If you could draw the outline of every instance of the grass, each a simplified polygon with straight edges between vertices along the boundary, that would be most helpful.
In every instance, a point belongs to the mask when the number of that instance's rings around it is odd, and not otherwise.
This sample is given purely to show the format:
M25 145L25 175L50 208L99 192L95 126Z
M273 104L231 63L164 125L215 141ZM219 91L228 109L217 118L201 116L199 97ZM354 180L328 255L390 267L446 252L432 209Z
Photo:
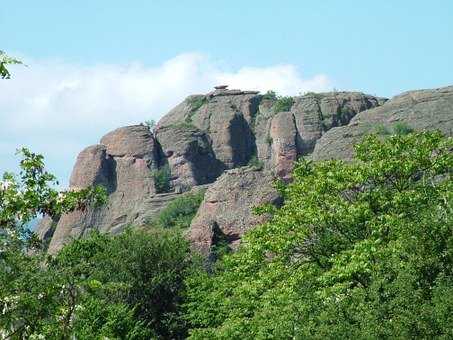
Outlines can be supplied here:
M249 161L247 165L254 168L258 170L260 170L262 169L264 165L263 161L259 160L257 156L253 154Z
M414 131L412 127L411 127L406 123L402 122L398 122L391 126L386 126L383 124L379 124L375 126L375 133L376 133L383 136L394 135L406 135Z
M206 102L207 104L207 100L206 96L193 96L188 99L188 104L191 106L189 114L185 119L185 120L187 123L191 123L192 122L192 118L193 116L199 108L201 108Z

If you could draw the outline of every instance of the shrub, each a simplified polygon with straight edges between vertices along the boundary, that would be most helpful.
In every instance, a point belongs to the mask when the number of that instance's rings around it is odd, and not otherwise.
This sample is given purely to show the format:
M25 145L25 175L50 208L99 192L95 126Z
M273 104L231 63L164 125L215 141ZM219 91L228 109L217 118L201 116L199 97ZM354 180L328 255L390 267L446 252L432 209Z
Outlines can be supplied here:
M151 119L150 120L146 120L145 123L145 124L152 132L155 129L156 125L156 124L155 120Z
M252 155L252 156L249 161L247 165L251 167L253 167L259 170L263 168L264 164L256 155Z
M399 135L406 135L414 131L409 125L403 122L398 122L394 124L393 129L394 134Z
M276 100L277 98L276 92L271 90L267 91L262 97L262 99L269 100Z
M157 193L162 193L169 192L171 187L170 183L171 179L171 173L168 164L167 164L162 167L154 171L153 174L155 189Z
M398 122L393 125L389 127L385 126L384 124L380 124L376 125L375 130L375 132L379 135L385 136L392 135L406 135L414 131L409 125L403 122Z
M379 135L391 135L391 130L383 124L377 124L375 128L375 133L377 133Z
M87 334L90 339L94 335L125 339L140 339L155 338L176 339L183 338L185 333L185 324L181 317L179 308L184 290L184 279L192 265L187 241L177 232L159 229L148 232L129 229L119 235L112 236L93 233L87 238L74 241L63 248L57 256L50 268L58 273L57 277L68 281L66 285L80 286L81 290L76 290L76 303L79 307L75 309L75 336L82 338Z
M275 113L286 111L289 111L294 103L294 98L289 96L279 96L273 107L274 114Z
M272 137L268 135L265 140L268 145L272 145L273 141Z
M184 194L171 202L161 211L156 219L151 223L157 227L166 228L188 228L200 205L203 199L204 195L204 191L200 191L196 193L190 193Z
M188 115L187 117L186 115L185 122L187 123L191 123L192 121L192 117L198 109L202 107L207 101L207 100L206 96L193 96L188 99L188 103L190 106L190 111Z

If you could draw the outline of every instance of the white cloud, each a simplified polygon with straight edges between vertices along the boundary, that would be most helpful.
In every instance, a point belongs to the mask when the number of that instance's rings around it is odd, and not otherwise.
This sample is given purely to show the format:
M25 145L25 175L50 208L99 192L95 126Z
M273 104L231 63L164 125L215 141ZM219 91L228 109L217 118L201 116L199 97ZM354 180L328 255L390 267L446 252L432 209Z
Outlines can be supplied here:
M205 93L211 90L213 86L222 83L229 84L231 88L251 89L265 91L272 89L280 94L293 95L307 91L323 91L331 88L329 79L323 74L304 79L295 65L277 65L266 67L244 67L238 70L226 70L204 55L196 53L185 53L177 56L156 67L146 67L141 64L81 66L60 61L27 61L29 67L13 67L13 79L0 81L0 155L1 159L0 172L11 169L17 162L13 155L16 147L25 145L36 151L44 154L51 169L65 182L68 178L77 153L84 147L97 142L103 134L117 127L142 122L148 119L157 120L188 95L195 93Z

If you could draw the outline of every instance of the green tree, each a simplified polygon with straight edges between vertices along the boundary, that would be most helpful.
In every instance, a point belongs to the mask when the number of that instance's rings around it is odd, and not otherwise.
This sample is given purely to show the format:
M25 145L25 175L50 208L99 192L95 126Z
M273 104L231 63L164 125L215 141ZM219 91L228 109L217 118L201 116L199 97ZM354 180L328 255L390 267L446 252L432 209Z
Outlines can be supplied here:
M30 336L37 329L42 327L50 316L55 316L55 301L59 299L61 287L53 272L46 269L45 262L45 254L40 252L41 244L27 226L30 221L39 215L46 214L52 216L57 216L76 209L84 209L91 205L96 205L104 203L106 199L106 194L104 189L100 187L88 188L75 191L57 191L52 186L57 183L54 176L47 172L44 167L43 156L31 152L24 148L19 151L23 158L20 163L21 172L18 176L11 173L5 173L0 182L0 311L0 329L5 337L21 339Z
M413 338L451 338L453 334L453 217L453 184L451 178L453 140L435 132L394 135L385 140L373 135L357 146L355 162L329 161L314 164L302 159L294 170L294 181L288 185L279 184L278 187L286 201L280 209L270 206L261 207L258 211L273 214L271 220L247 233L238 252L223 257L212 274L200 271L188 279L187 317L191 325L190 337L194 339L216 338L225 339L238 338L275 339L312 338L344 339Z
M168 164L165 164L165 165L158 169L154 171L153 170L152 176L153 174L155 188L157 193L165 193L170 191L171 187L171 173L170 168Z
M5 52L0 50L0 78L5 79L10 79L11 75L7 68L8 65L18 64L22 64L23 63L19 60L8 56Z
M157 229L150 232L134 230L128 230L117 236L102 235L96 232L86 239L76 240L62 249L51 266L74 284L79 295L76 309L74 313L74 335L97 334L106 336L112 334L123 339L132 334L150 334L159 338L183 338L186 330L184 321L180 314L180 306L184 289L184 281L192 266L192 262L187 241L177 232ZM113 321L125 318L121 327Z
M291 111L290 110L294 103L294 98L290 96L278 96L276 101L272 108L275 113L287 111Z

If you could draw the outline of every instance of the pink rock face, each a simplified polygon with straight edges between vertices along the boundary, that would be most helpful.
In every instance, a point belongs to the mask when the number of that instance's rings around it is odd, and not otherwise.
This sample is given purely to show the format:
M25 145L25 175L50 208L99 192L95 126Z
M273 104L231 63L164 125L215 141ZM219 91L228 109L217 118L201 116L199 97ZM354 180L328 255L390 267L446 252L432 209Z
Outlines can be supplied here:
M122 127L110 132L103 137L100 142L101 144L106 146L106 150L109 155L116 157L130 156L133 157L151 159L156 150L155 145L155 141L150 131L146 126L141 125Z
M291 175L296 160L298 155L297 144L297 132L292 112L279 112L272 120L270 130L270 135L272 139L272 163L278 177L287 180Z
M61 216L49 246L49 253L56 253L61 247L72 239L84 235L93 229L114 233L119 232L128 224L133 223L145 209L146 200L155 194L154 181L152 171L159 162L157 144L147 127L138 125L118 129L108 134L100 140L103 144L88 147L79 154L70 179L70 185L72 189L83 188L94 185L103 185L109 193L108 201L105 206L95 209L88 209L84 211L77 211Z
M112 171L112 159L106 152L106 147L103 145L92 145L81 151L77 158L70 180L70 188L85 188L92 185L100 184L107 185L111 181Z
M275 203L279 203L279 195L272 186L273 180L272 174L247 167L227 171L207 190L205 197L192 223L188 236L195 248L201 251L203 254L208 255L217 238L221 236L227 240L231 248L235 249L239 245L240 239L244 232L256 225L264 221L264 217L255 215L251 212L254 207L268 202Z

